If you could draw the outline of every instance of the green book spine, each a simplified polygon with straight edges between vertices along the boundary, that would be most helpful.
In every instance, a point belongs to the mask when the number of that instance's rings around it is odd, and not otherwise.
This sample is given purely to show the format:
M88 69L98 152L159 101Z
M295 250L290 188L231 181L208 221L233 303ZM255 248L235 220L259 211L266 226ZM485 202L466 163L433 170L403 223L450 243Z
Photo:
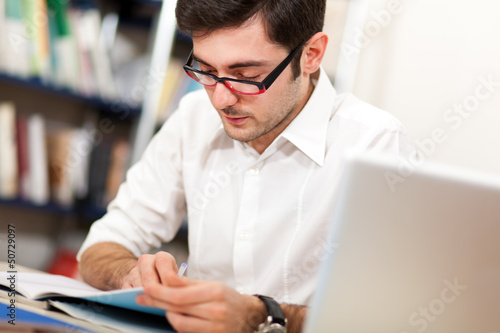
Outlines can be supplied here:
M69 21L67 16L68 10L68 2L59 0L47 0L47 4L49 11L54 19L57 33L58 36L62 37L67 36L71 34Z
M22 2L19 0L5 0L5 13L7 18L22 20L23 18L23 13Z

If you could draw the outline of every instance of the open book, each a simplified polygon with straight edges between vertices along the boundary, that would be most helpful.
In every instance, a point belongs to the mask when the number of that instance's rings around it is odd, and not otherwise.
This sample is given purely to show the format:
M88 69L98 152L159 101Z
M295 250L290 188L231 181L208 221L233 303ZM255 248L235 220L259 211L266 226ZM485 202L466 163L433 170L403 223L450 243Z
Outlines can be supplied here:
M54 307L73 317L92 321L97 324L106 326L123 331L128 331L132 329L136 332L142 331L149 332L160 331L165 332L164 328L171 329L165 318L165 310L157 308L138 305L135 299L137 295L143 292L143 288L136 288L108 291L102 291L80 281L63 276L39 273L16 272L18 273L0 272L0 294L0 298L15 298L16 302L33 305L43 308L40 304L48 304L45 308ZM12 284L13 282L16 295L12 293ZM31 301L26 302L24 298ZM154 326L146 326L152 324Z
M142 293L143 288L136 288L108 291L102 291L80 281L63 276L40 273L30 273L18 272L13 280L16 285L16 292L29 299L34 300L46 300L53 299L74 298L117 307L163 316L165 315L165 310L158 308L143 306L136 303L135 299L137 295ZM9 290L11 282L7 279L13 275L6 272L0 272L0 284Z

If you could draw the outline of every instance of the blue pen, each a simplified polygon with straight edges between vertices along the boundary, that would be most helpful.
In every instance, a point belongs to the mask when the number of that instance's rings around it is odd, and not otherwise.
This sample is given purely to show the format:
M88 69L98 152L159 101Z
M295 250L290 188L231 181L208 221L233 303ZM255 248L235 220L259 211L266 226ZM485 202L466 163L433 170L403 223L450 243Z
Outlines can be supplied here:
M183 276L187 268L187 263L185 262L183 262L179 268L178 272L178 276L181 277Z

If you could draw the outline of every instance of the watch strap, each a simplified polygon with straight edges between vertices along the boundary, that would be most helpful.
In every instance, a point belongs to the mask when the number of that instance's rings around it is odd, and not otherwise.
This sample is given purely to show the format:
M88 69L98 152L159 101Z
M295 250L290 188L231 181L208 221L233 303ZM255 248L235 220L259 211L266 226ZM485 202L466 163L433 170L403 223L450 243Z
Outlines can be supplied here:
M283 312L280 305L272 298L267 296L259 295L254 295L257 296L264 303L267 309L268 314L272 319L272 323L276 323L285 327L286 325L286 320Z

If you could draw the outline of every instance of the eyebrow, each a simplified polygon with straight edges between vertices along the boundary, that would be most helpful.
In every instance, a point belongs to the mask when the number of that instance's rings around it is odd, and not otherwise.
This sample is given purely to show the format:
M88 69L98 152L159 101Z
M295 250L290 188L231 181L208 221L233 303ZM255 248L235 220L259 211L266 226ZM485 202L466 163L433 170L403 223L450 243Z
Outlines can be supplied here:
M248 61L244 61L235 63L228 66L229 69L243 68L248 67L259 67L268 65L267 61L254 61L250 60ZM193 54L193 59L199 63L209 67L214 67L208 63L197 57Z

